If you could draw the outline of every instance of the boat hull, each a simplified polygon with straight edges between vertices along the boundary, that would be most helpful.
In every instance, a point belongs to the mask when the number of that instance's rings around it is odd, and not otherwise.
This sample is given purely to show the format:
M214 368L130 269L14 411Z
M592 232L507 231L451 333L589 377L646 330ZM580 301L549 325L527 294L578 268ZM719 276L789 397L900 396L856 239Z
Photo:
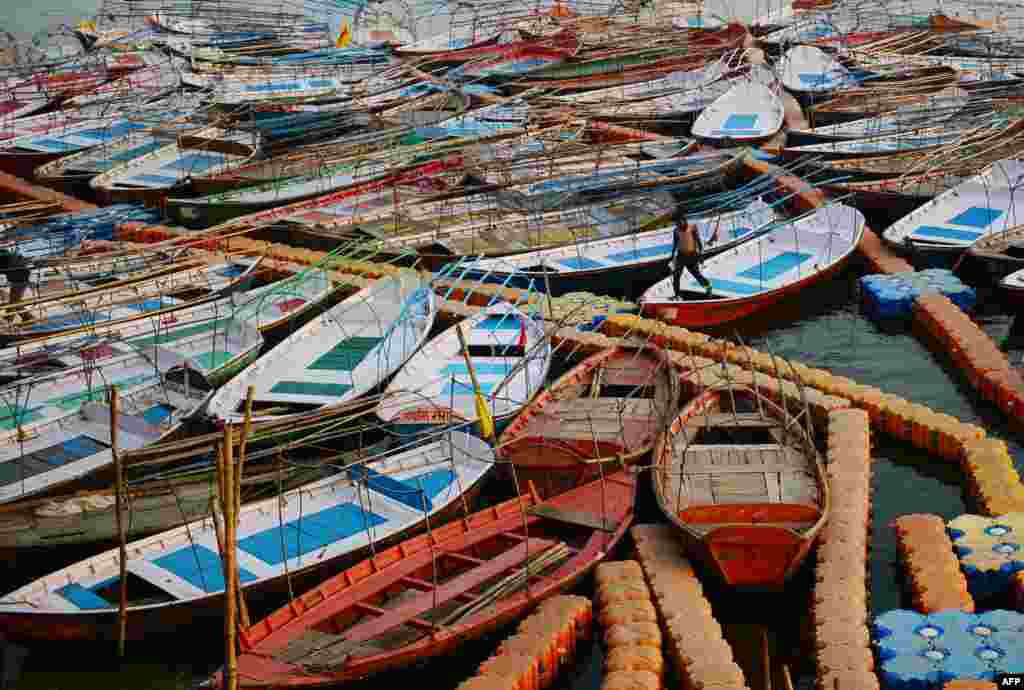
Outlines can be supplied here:
M725 584L732 587L769 589L773 590L782 589L795 572L801 566L813 544L813 540L802 539L790 530L775 527L751 525L736 525L712 530L702 540L685 531L680 533L687 548L719 576ZM721 521L727 521L729 516L724 514Z
M595 516L605 514L606 530L594 529L580 549L551 573L538 577L528 590L506 596L460 622L442 627L412 643L366 655L350 656L341 663L320 669L315 673L274 661L273 650L265 649L258 639L249 645L244 644L249 635L244 635L239 670L246 679L246 688L266 688L325 687L356 680L454 652L460 645L483 636L518 620L541 601L553 595L571 589L612 551L632 522L636 487L635 474L619 473L605 478L604 482L587 485L552 501L553 507L566 506L574 510L582 509ZM522 500L513 499L466 519L464 526L452 524L437 528L443 534L434 538L451 551L479 544L488 538L518 530L543 519L536 514L523 511ZM281 625L278 611L268 619L252 626L249 632L259 635L269 628L271 634ZM223 676L219 674L209 683L213 687L223 687ZM388 568L382 568L376 574L386 579ZM325 598L324 588L335 583L329 582L317 589ZM388 559L395 569L401 569L401 563Z
M82 642L98 640L114 641L119 639L118 609L114 607L94 614L50 614L0 613L0 627L6 639L13 642ZM387 548L425 530L427 524L422 521L386 538L367 545L335 559L331 559L306 568L260 582L253 586L243 588L253 615L258 616L268 613L282 597L286 598L294 591L304 591L335 572L367 558L376 550ZM203 599L132 613L127 616L126 639L141 643L192 630L198 632L223 619L224 611L223 592ZM475 502L488 474L465 492L465 502L457 500L431 518L433 524L442 524L456 517ZM270 605L256 603L267 600Z
M733 322L750 317L794 297L802 291L818 283L828 280L843 270L853 255L852 251L823 271L811 275L783 287L747 298L740 298L720 300L705 300L689 302L646 302L642 307L643 312L671 325L687 327L711 327Z

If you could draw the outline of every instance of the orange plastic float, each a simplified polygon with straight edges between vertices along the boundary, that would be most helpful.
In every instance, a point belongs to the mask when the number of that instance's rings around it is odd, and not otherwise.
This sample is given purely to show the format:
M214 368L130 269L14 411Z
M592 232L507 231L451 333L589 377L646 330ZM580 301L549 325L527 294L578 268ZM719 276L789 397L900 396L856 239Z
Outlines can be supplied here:
M651 593L640 565L635 561L601 563L595 570L597 616L604 631L604 639L607 650L606 673L601 690L641 690L652 687L656 690L661 687L664 676L663 638L656 611L651 599Z
M948 609L958 609L972 614L975 609L974 600L968 592L968 585L953 550L953 544L946 531L945 521L937 515L912 514L903 516L894 521L901 557L907 572L907 580L913 592L914 607L918 611L926 614Z
M817 555L812 616L816 666L819 687L828 690L838 685L863 690L877 690L879 683L873 671L874 664L868 618L867 568L871 504L871 441L869 412L857 409L833 410L828 417L827 448L831 503L830 520L821 533Z
M654 603L664 627L664 651L673 663L687 688L699 689L727 688L738 690L746 687L743 672L733 658L732 651L723 636L721 627L713 617L710 604L704 596L702 587L689 561L682 555L681 546L672 528L667 525L636 525L631 530L638 559L654 596ZM606 684L602 690L614 690Z
M949 353L955 365L960 369L968 383L986 399L997 405L1010 417L1019 418L1024 412L1024 380L1011 366L1005 355L969 316L947 298L936 293L928 293L916 299L914 309L915 321L929 334L931 342L936 343L942 351Z
M590 638L593 618L592 604L588 598L574 596L556 596L541 603L534 612L520 623L515 634L502 642L495 653L479 667L478 674L459 685L457 690L544 690L552 685L561 669L574 658L578 645Z

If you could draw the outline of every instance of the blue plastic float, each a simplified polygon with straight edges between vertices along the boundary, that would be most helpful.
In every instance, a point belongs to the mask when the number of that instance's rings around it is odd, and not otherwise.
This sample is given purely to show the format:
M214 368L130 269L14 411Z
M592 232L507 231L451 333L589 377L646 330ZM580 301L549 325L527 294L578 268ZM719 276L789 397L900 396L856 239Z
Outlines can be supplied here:
M983 599L1006 594L1010 589L1014 574L1024 570L1024 512L995 517L989 517L973 515L962 515L947 523L947 528L973 597Z
M945 296L962 309L969 310L973 308L976 302L976 294L973 288L966 285L950 271L945 269L928 269L923 271L892 274L873 274L865 276L860 279L865 310L868 316L875 319L905 319L911 316L915 300L923 294L937 292Z
M1024 672L1024 614L1003 610L996 610L981 614L971 614L956 610L947 610L927 615L908 610L893 610L879 616L874 620L875 641L880 662L879 677L884 690L937 690L950 680L957 679L993 680L997 674Z

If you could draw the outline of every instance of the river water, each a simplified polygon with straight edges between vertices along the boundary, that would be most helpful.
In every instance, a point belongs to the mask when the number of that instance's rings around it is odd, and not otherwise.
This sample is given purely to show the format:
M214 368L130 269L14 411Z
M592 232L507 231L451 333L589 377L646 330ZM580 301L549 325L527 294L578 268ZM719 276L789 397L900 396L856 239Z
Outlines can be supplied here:
M771 322L747 325L742 334L747 344L870 384L967 421L985 426L994 436L1010 437L1000 413L969 391L949 362L935 356L906 329L878 326L860 315L856 278L864 269L855 265L829 285L810 290L788 309L772 313ZM219 647L183 638L176 643L155 648L128 644L129 662L117 663L110 648L51 646L28 649L22 673L15 687L33 690L185 689L218 663ZM875 446L873 540L871 568L872 607L876 612L908 605L899 588L897 554L890 521L902 513L933 512L948 519L966 511L956 467L905 445L879 436ZM799 633L794 611L806 609L806 581L800 579L783 595L744 597L723 594L713 597L717 616L731 623L783 624L791 634ZM0 4L0 26L16 33L31 33L59 21L72 22L95 7L90 0L8 0ZM451 688L474 671L475 665L493 649L493 638L469 646L458 655L429 665L430 688ZM596 690L600 683L600 652L595 648L557 687L575 690ZM1010 321L996 301L984 296L983 327L999 341L1006 332ZM36 575L42 564L22 561L5 572L4 592ZM423 668L374 682L374 686L422 682ZM641 493L640 520L659 520L649 490ZM1010 441L1019 467L1023 468L1021 447ZM747 15L766 10L748 6ZM67 554L68 561L86 554ZM643 286L633 284L630 293Z

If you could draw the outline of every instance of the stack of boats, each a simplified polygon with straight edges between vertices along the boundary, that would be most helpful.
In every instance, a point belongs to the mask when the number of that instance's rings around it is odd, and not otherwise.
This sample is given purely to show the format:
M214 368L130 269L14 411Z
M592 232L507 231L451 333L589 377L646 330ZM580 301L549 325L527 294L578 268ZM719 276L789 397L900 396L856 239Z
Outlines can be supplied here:
M730 325L809 298L848 265L878 204L900 217L883 238L916 261L955 263L966 251L1024 292L1024 232L1015 212L1023 169L1022 61L1002 54L987 18L926 12L914 26L883 25L858 3L768 16L757 31L667 2L626 16L579 2L523 7L482 3L471 24L455 18L445 34L418 38L411 23L382 28L347 20L333 29L310 8L277 7L269 24L255 5L225 0L180 17L153 0L110 1L96 23L78 27L76 53L9 65L0 76L0 169L107 206L52 218L21 200L0 207L0 244L29 258L30 292L0 311L0 552L91 544L97 553L0 597L0 635L24 641L117 637L124 595L129 638L177 633L223 611L225 543L235 543L238 586L284 608L259 612L241 634L240 673L260 688L342 682L442 653L500 626L585 575L615 546L632 520L639 465L652 465L656 501L688 549L729 585L782 587L797 569L829 516L829 486L809 428L754 387L722 383L696 390L675 359L650 342L631 342L567 362L552 343L551 300L561 294L619 285L649 317L692 329ZM228 542L213 506L219 463L245 457L236 538ZM679 210L697 234L703 276L670 276ZM158 243L132 245L98 229L161 222L172 226ZM284 263L265 240L331 252ZM115 494L123 488L131 516L122 564ZM504 484L506 498L477 513L474 497L491 481ZM457 324L442 318L443 301L459 294L468 308ZM800 176L833 197L815 204ZM521 289L472 294L478 281Z

